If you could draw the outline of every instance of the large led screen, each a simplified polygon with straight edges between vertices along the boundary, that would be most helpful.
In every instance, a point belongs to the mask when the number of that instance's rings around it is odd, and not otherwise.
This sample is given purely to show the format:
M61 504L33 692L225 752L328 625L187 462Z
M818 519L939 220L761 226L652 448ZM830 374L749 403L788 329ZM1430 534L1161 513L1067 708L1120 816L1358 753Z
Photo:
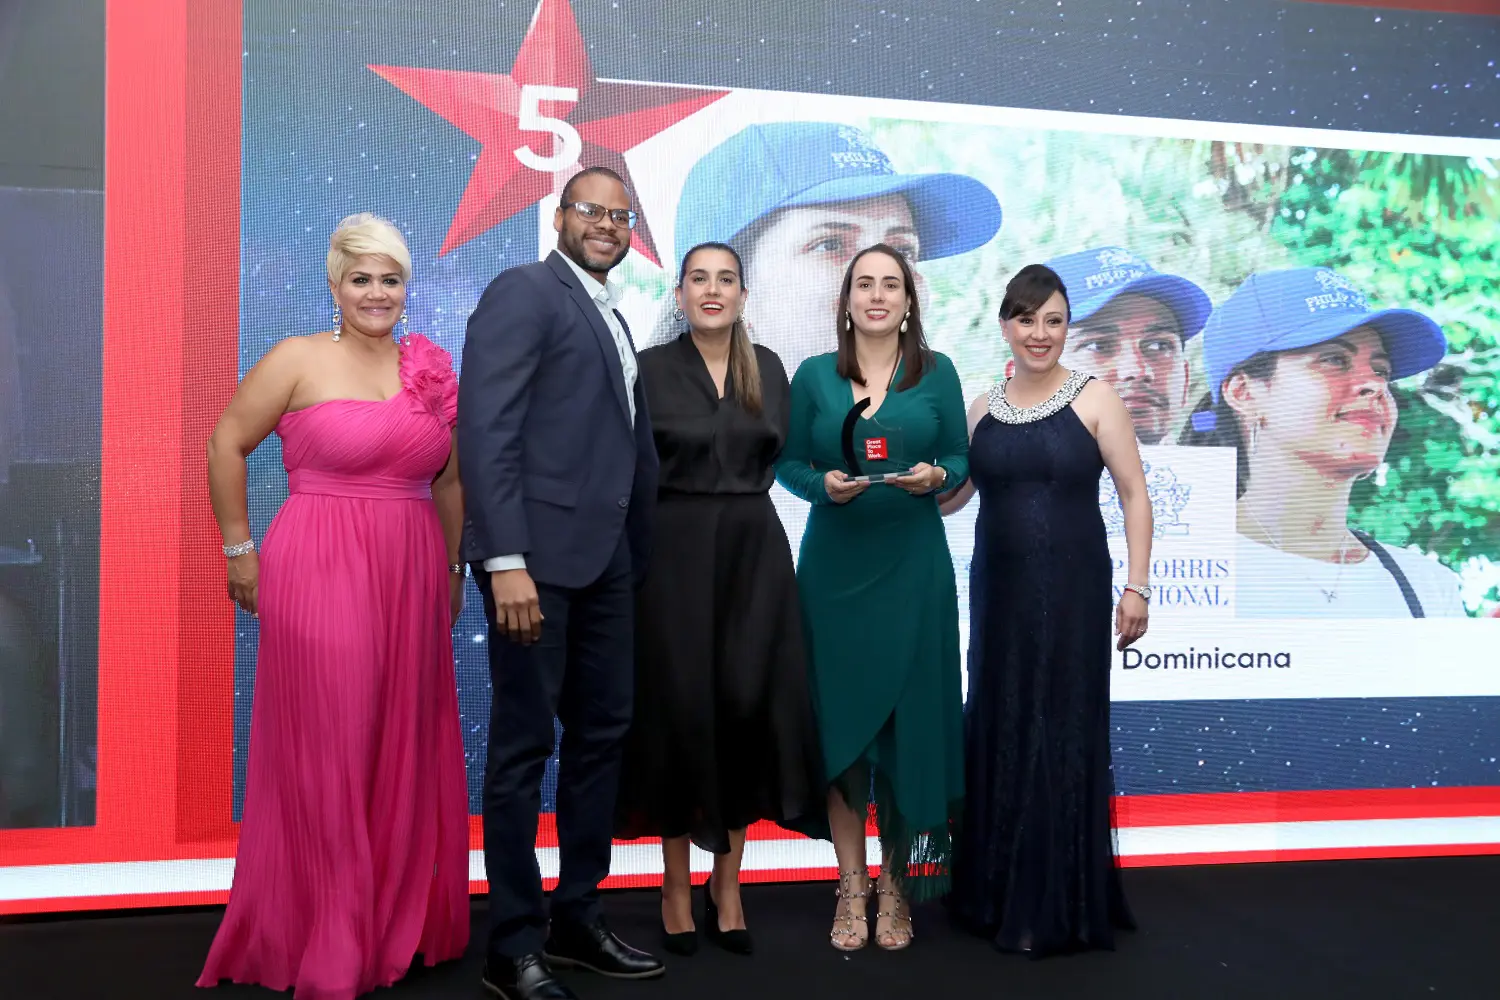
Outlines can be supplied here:
M970 400L1005 376L1010 360L995 319L1005 281L1027 262L1057 261L1078 305L1158 273L1161 293L1129 316L1103 309L1075 321L1063 363L1113 383L1135 420L1154 510L1152 632L1113 661L1111 726L1121 852L1127 865L1481 852L1500 844L1500 77L1496 18L1317 3L1198 4L1103 2L738 4L571 0L441 3L194 0L145 25L111 2L102 379L98 343L75 337L68 415L85 429L47 445L88 470L90 432L100 441L96 508L49 502L36 530L0 539L0 581L58 576L35 563L70 557L73 589L25 611L54 630L64 610L77 631L35 646L71 667L72 715L6 714L0 795L0 912L222 900L231 880L255 685L257 624L228 603L204 476L203 441L239 378L282 338L328 328L333 310L323 266L329 232L348 213L373 210L400 225L414 252L408 323L459 357L468 315L496 272L547 255L560 185L581 165L609 165L627 177L643 219L618 277L637 348L675 337L671 292L682 251L706 238L732 242L746 259L750 332L788 368L833 347L838 286L851 255L876 240L896 244L915 264L931 346L953 359ZM485 623L474 593L453 634L472 812L477 816L490 702ZM1 242L0 383L33 386L43 363L5 323L30 307L40 265ZM746 878L817 878L833 872L832 848L765 825L752 829ZM0 409L6 515L30 476L28 403ZM250 458L252 534L260 538L287 490L274 436ZM946 519L964 629L977 500ZM654 844L617 843L611 885L650 884L661 870ZM1098 493L1124 585L1122 517L1107 473ZM1348 525L1364 552L1329 560L1318 545L1330 525ZM1350 343L1338 319L1355 309L1377 315L1378 343ZM773 497L795 552L807 508L778 487ZM60 213L88 248L87 204L5 208ZM556 875L555 832L545 820L537 847L545 875ZM1255 392L1219 393L1226 375L1249 364ZM73 312L48 317L62 331L87 323L86 297ZM31 806L16 798L43 764L49 777ZM9 671L0 707L16 705L22 677ZM470 879L485 885L476 818ZM552 810L555 759L544 782L543 812ZM56 666L23 679L56 687ZM89 287L58 264L51 280Z

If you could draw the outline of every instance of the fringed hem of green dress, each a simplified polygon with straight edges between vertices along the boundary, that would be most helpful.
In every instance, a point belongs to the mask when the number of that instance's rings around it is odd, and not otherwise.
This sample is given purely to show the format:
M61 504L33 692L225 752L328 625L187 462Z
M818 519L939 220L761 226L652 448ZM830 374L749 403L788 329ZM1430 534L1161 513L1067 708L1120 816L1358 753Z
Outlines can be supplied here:
M880 768L862 759L834 780L833 786L848 804L870 802L872 782L875 817L884 860L888 861L890 874L901 892L910 902L924 902L944 897L951 889L951 859L962 806L961 799L949 802L947 818L925 829L914 826L896 805L891 783ZM861 806L853 805L856 812L862 811Z

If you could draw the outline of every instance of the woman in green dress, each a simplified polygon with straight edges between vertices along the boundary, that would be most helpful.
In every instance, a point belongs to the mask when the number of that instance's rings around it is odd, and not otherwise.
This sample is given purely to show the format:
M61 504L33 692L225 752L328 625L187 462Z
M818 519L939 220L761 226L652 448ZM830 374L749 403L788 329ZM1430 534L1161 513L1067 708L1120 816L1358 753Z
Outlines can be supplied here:
M884 950L904 948L913 938L907 897L930 900L946 892L952 832L962 797L962 698L955 575L935 494L967 477L967 435L960 381L950 359L926 347L913 275L904 255L879 243L855 256L844 278L839 309L838 352L812 357L800 365L791 386L789 435L777 467L777 479L812 506L797 566L817 716L829 782L828 815L800 831L834 843L841 875L831 944L844 951L861 949L871 936L866 913L870 884L865 858L865 819L872 792L883 855L874 938Z

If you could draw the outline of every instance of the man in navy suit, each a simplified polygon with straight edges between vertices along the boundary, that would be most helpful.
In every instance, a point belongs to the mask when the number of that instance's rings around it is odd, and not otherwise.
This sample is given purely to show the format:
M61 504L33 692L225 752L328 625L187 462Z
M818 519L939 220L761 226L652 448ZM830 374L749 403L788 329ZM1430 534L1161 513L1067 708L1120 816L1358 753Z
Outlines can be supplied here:
M458 446L468 518L465 551L483 595L490 631L489 654L493 693L483 811L491 925L484 984L509 1000L566 1000L575 994L553 977L551 967L577 967L618 978L650 978L665 971L658 959L625 945L607 929L600 912L598 884L608 874L621 747L632 716L634 583L644 575L657 479L657 460L629 332L615 305L619 292L606 276L627 254L636 216L623 181L611 170L590 167L569 180L554 218L558 247L545 261L507 269L490 283L468 323L459 396ZM544 765L554 747L553 715L563 723L557 804L560 871L547 922L535 845Z

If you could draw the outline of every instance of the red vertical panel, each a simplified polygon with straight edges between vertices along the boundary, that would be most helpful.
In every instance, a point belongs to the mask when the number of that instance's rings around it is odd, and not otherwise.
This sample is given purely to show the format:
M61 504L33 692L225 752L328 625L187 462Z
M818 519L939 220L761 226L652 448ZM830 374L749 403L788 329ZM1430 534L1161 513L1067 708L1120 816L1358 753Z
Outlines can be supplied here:
M184 227L181 250L183 282L180 478L179 601L177 714L178 718L176 832L180 842L231 837L234 613L226 594L220 535L208 501L205 441L235 388L238 370L242 39L241 0L194 0L187 12L185 147L189 168L184 179Z
M185 153L187 0L110 0L107 8L105 262L103 318L102 480L97 823L112 844L142 852L163 850L173 837L177 785L177 652L180 636L180 574L182 461L182 331Z

